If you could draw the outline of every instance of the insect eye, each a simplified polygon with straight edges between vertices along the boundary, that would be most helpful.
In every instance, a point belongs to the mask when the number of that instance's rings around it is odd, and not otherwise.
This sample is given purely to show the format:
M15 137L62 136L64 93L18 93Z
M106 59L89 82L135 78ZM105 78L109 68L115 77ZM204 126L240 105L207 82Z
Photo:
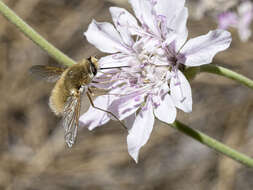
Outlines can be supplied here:
M96 73L97 75L97 69L94 64L94 63L91 62L90 67L91 71L95 77Z

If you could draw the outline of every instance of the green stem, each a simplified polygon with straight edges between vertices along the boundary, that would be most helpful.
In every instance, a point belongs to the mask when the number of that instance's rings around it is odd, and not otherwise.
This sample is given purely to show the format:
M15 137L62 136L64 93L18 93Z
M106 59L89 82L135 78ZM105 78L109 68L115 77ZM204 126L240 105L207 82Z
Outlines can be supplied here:
M231 79L243 84L248 87L252 89L253 89L253 80L250 79L244 76L233 71L223 67L210 64L208 65L204 65L200 67L200 72L207 72L223 76Z
M178 121L175 121L174 123L169 126L171 126L176 129L185 134L188 136L189 136L201 143L213 149L218 152L223 154L249 167L253 167L253 159L231 148L206 135L198 131L193 129ZM170 124L165 123L168 125Z
M69 66L75 64L75 61L60 51L51 44L41 36L27 24L10 9L1 1L0 2L0 13L5 17L11 22L19 28L23 33L40 47L44 50L53 58L60 63L65 64L63 65Z
M203 65L199 67L191 67L189 68L184 72L187 77L187 78L191 79L194 78L195 75L200 72L204 72L211 73L226 77L238 82L245 85L246 86L252 89L253 89L253 80L250 79L244 76L226 68L212 64L207 64L209 65Z

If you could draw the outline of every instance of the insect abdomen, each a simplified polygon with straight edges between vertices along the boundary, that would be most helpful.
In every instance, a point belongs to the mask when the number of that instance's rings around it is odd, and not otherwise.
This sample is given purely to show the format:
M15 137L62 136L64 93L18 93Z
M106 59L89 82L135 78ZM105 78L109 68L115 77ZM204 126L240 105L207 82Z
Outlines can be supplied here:
M49 101L49 105L52 111L57 115L61 115L63 113L65 104L69 95L69 93L66 89L64 83L64 78L62 75L61 77L57 82L51 93L51 95ZM64 75L65 73L61 74Z

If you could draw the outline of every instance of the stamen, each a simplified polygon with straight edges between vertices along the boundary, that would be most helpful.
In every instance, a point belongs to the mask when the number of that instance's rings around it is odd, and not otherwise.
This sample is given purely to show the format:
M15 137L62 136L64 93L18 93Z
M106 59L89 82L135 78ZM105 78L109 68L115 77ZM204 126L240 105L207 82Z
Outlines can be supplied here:
M186 99L186 97L183 97L180 101L182 104Z

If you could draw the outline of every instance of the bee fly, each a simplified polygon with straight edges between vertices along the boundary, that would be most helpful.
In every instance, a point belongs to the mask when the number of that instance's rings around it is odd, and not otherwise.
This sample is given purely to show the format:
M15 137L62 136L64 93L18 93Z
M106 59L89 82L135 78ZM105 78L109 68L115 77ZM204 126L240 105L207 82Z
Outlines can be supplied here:
M126 128L124 124L112 113L108 111L94 106L90 93L92 91L87 87L92 81L93 77L97 74L98 69L98 60L94 57L90 57L89 59L85 59L80 62L65 69L63 68L50 66L40 65L32 66L30 69L31 74L38 78L43 79L49 82L56 82L51 94L49 101L49 105L52 111L58 116L64 117L62 123L65 130L65 140L69 148L73 146L77 134L77 130L79 122L80 109L81 105L81 97L84 92L86 93L92 106L97 109L105 112L113 116L117 120Z

